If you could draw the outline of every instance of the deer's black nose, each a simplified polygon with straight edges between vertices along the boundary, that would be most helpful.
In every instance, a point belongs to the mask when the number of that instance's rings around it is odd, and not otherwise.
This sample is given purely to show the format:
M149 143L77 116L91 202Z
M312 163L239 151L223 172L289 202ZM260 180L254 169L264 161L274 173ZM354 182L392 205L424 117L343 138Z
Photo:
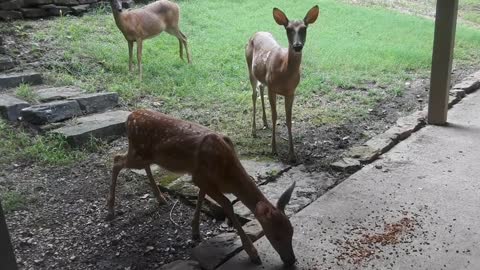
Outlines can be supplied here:
M297 44L293 44L293 48L296 52L300 52L303 48L303 44L299 43L295 43Z

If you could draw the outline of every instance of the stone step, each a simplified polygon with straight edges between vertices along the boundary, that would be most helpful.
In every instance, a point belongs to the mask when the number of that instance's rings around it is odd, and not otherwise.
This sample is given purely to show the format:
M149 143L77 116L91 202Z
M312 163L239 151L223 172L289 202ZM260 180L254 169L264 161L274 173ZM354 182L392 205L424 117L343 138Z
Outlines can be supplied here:
M14 67L14 61L9 57L4 55L0 55L0 71L4 71L10 69Z
M82 111L77 101L73 100L61 100L35 105L22 109L20 115L21 113L22 120L30 123L36 125L40 125L57 122L72 118L76 116L82 116Z
M0 74L0 89L4 89L17 87L21 84L24 83L32 85L37 85L42 83L43 81L42 75L39 73L31 71L24 71L26 72Z
M117 93L84 93L84 90L77 87L68 86L66 87L61 87L45 88L36 90L35 94L40 102L47 102L57 100L62 100L67 99L74 100L78 102L80 107L84 114L87 114L104 111L113 108L118 105L118 101L119 97Z
M28 102L24 101L12 96L4 94L0 94L0 116L10 121L17 121L19 116L20 116L20 112L22 109L30 106Z
M46 88L35 90L35 95L40 102L47 102L66 99L83 94L83 93L82 89L75 87L68 86L66 87L56 87Z
M50 131L52 133L59 134L65 137L72 146L81 146L88 142L91 138L102 139L107 139L117 137L125 134L126 130L125 122L130 112L118 110L119 111L112 111L81 117L74 119L69 123L66 126Z
M113 108L118 105L118 93L99 93L85 94L81 89L74 87L55 87L53 88L44 88L35 90L35 95L40 102L46 102L23 109L21 113L23 120L36 125L43 125L57 122L69 119L75 117L108 110ZM42 128L44 130L50 127Z
M79 104L82 111L86 114L94 113L104 111L113 108L118 105L118 100L119 98L117 93L94 93L90 94L84 94L77 96L69 98L75 100L79 103Z

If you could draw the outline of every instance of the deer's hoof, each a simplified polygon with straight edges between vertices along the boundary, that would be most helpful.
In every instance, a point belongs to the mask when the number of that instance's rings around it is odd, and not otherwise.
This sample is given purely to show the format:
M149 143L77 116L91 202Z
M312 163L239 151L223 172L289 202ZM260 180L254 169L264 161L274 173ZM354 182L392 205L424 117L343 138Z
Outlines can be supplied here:
M113 220L115 216L114 212L109 212L106 217L105 220L107 221L111 221Z
M198 233L194 233L193 235L192 233L192 240L196 242L201 242L202 240L200 233L196 234Z
M160 196L157 201L158 201L158 202L160 206L165 205L167 205L170 199L168 197L164 196Z
M251 258L251 262L257 265L261 265L262 263L262 262L259 256L257 255L252 257Z

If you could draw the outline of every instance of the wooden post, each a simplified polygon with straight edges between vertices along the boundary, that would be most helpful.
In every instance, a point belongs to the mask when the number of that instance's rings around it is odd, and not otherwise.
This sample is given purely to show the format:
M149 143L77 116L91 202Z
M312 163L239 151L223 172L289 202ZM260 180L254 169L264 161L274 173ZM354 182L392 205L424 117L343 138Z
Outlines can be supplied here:
M5 220L2 207L0 201L0 265L2 270L17 270L17 267L14 252L11 244L7 226Z
M437 0L434 43L432 61L431 77L430 92L428 112L428 120L429 124L440 125L446 124L447 120L447 116L451 75L452 63L455 40L456 25L458 9L458 0Z

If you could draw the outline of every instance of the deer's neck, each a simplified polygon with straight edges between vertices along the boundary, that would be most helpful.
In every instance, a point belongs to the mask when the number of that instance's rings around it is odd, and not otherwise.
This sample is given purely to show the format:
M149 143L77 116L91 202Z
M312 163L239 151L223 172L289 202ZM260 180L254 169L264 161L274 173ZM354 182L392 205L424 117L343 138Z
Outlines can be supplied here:
M241 187L234 193L237 197L251 212L255 214L256 206L258 202L262 201L266 202L270 204L266 198L261 191L260 191L255 183L245 171L244 179L243 179Z
M121 31L122 29L122 23L121 16L121 12L118 11L114 6L112 1L110 1L110 4L114 18L115 21L118 28L119 27Z
M300 52L295 52L291 46L289 46L285 56L286 60L284 63L284 71L290 73L297 72L299 71L302 59L302 53Z

